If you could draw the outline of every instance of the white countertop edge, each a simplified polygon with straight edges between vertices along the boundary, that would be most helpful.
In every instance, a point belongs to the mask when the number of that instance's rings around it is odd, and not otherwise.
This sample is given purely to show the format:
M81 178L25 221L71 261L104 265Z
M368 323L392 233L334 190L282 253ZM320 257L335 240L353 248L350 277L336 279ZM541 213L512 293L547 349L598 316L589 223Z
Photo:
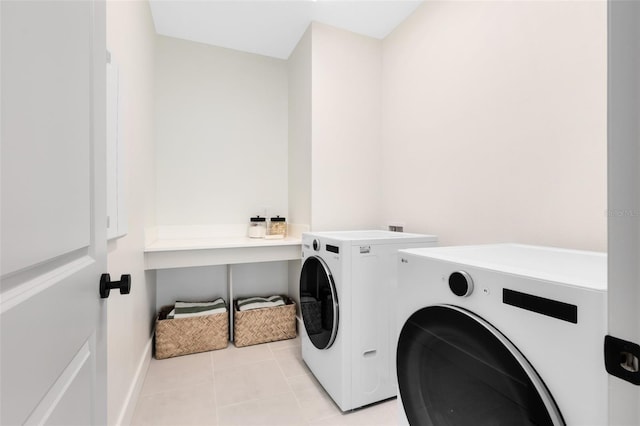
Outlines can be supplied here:
M301 238L288 237L283 239L269 239L241 237L228 237L226 238L179 239L157 240L144 248L145 253L168 251L175 251L198 250L217 249L263 247L273 247L284 246L301 245Z
M308 225L288 224L288 237L281 239L249 238L246 234L246 225L233 224L231 225L200 225L178 226L163 226L146 229L146 241L144 253L174 251L247 248L264 248L301 245L301 234L309 229Z

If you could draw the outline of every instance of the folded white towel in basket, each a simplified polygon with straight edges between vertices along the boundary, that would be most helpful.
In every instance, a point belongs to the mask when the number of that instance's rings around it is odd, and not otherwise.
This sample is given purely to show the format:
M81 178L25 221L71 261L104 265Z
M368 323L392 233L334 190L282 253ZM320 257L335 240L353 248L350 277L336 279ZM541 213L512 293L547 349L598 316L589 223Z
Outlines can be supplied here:
M225 301L221 297L211 302L185 302L177 301L173 310L167 315L167 319L177 318L185 318L199 316L209 315L226 312L227 310Z
M253 309L272 307L275 307L285 305L285 302L282 296L275 295L270 297L265 298L259 297L251 297L237 300L237 303L239 311L243 311Z

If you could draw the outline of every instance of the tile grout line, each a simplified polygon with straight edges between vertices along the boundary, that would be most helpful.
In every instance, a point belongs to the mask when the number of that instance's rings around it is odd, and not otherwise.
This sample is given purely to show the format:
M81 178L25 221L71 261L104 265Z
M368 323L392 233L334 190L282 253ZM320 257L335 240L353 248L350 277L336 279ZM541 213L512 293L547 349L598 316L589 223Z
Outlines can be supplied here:
M320 392L329 399L329 401L338 411L337 413L329 414L308 420L305 418L306 423L316 422L321 421L327 420L333 418L340 418L343 414L333 400L327 393L321 385ZM295 378L305 376L310 376L311 380L315 382L317 379L311 374L304 373L298 375L287 378L287 383L291 386L289 382L289 378ZM293 392L300 408L304 413L304 410L297 396L296 392ZM315 387L315 384L312 385Z
M220 426L220 420L218 404L217 399L217 395L215 383L216 380L215 373L213 350L210 355L210 363L213 380L212 383L215 414L215 422L216 426Z
M248 366L266 362L274 362L278 367L282 373L282 370L276 358L270 345L266 344L268 349L268 354L266 358L262 358L258 360L254 360L247 362L243 362L242 364L221 370L219 372L224 372L230 370L241 368ZM216 409L217 418L219 421L219 408L225 408L250 402L259 401L265 399L266 397L253 398L221 405L219 405L216 396ZM287 384L288 389L280 392L273 393L272 395L281 395L285 394L289 392L293 393L290 388L289 384L284 374L282 374L283 378ZM235 348L241 350L243 348ZM215 371L214 373L214 381L215 379Z
M197 385L205 384L208 380L205 378L203 379L199 379L192 383L179 385L174 387L170 389L163 388L159 390L155 390L150 392L148 390L145 392L141 392L140 398L145 397L155 396L179 390L187 389ZM147 384L149 377L145 377L145 381L143 384L143 391ZM168 377L175 376L182 376L177 374L172 374Z
M277 361L274 354L272 353L271 352L272 357L270 358L266 358L255 360L244 362L242 364L222 369L217 372L221 372L236 368L254 364L266 361L268 361L272 360ZM241 350L243 348L236 348ZM225 350L227 349L222 349ZM215 375L215 370L214 373Z
M143 394L139 396L142 397L154 396L175 391L178 390L182 390L191 388L194 386L204 384L209 380L206 379L202 379L192 383L177 386L170 389L164 389Z
M270 397L274 396L284 395L290 392L288 391L281 391L283 392L278 392L264 397L260 397L248 399L241 401L235 402L220 406L222 408L227 408L236 406L248 403L259 401L261 401Z
M276 362L291 392L292 393L300 411L301 416L305 423L306 424L310 423L309 422L306 417L304 413L304 410L301 404L297 394L294 390L291 384L289 379L284 372L284 370L280 364L276 359ZM270 346L269 348L274 356L275 357L274 349ZM299 376L295 376L293 377L297 377Z

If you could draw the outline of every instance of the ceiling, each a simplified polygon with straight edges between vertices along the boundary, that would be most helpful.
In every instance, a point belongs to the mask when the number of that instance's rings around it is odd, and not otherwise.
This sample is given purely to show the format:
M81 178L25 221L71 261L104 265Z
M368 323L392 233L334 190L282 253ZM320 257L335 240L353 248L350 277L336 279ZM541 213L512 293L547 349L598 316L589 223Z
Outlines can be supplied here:
M151 9L156 30L159 34L282 59L287 59L311 21L315 21L379 39L386 37L421 4L424 0L279 0L150 0Z

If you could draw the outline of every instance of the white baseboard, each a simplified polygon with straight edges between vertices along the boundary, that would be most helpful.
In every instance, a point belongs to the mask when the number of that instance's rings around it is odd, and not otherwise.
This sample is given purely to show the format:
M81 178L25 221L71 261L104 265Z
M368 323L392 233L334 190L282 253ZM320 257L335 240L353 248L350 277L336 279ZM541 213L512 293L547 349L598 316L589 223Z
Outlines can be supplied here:
M131 424L136 405L145 380L146 375L152 356L152 352L153 334L147 343L143 352L128 393L117 421L115 425L123 426L127 426Z

